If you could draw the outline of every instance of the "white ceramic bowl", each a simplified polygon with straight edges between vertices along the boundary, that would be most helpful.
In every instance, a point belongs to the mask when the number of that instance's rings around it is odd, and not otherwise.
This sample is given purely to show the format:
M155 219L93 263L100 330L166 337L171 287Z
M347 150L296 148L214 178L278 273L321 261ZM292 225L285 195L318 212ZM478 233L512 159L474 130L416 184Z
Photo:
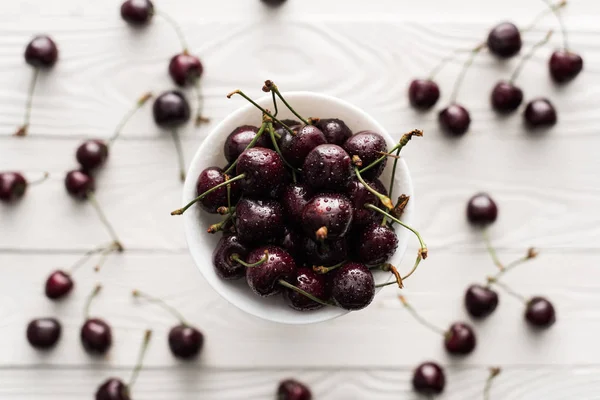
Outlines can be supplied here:
M332 319L348 312L337 307L326 307L316 311L300 312L289 307L281 294L266 298L259 297L251 291L244 279L233 281L222 280L215 272L212 263L212 254L221 234L211 235L206 232L207 226L218 221L220 217L203 212L200 207L194 206L183 215L187 242L192 256L201 273L213 288L229 302L245 312L270 321L291 324L303 324L314 323ZM204 168L211 166L225 166L226 162L223 153L223 146L227 135L238 126L246 124L260 126L262 113L252 105L247 103L223 120L210 134L198 149L191 163L184 186L182 205L196 197L196 179ZM387 141L390 148L396 143L385 129L376 120L360 109L340 99L321 94L309 92L287 92L284 96L299 114L307 117L338 118L343 119L353 132L364 130L372 130L381 134ZM414 206L413 189L409 172L404 160L400 160L396 172L394 190L394 198L403 193L410 195L411 199L403 216L403 222L412 223ZM405 252L410 235L406 229L397 228L399 243L397 251L390 262L394 265L399 266ZM390 272L376 271L375 281L379 283L390 280ZM295 117L279 101L279 119ZM391 176L391 159L380 179L387 186ZM262 106L272 110L271 96L266 96L256 101ZM237 95L231 99L242 104L246 101Z

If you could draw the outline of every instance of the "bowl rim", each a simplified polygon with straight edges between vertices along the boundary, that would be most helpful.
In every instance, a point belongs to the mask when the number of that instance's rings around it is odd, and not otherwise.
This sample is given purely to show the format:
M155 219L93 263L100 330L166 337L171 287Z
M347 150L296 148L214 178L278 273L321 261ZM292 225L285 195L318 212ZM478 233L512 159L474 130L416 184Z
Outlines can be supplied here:
M249 306L243 302L239 302L216 284L216 280L220 280L216 273L212 274L206 274L201 264L206 264L204 257L194 250L193 241L196 236L192 229L192 223L199 223L193 212L184 213L184 231L188 249L196 266L204 278L215 291L229 303L239 309L262 320L291 325L300 325L318 323L337 318L350 312L340 308L338 313L332 314L313 312L297 312L300 318L292 319L271 318L255 311L254 307ZM204 139L196 151L188 167L182 193L182 204L186 204L192 199L196 197L196 188L197 174L192 171L198 169L201 162L203 153L207 146L213 146L217 143L221 144L223 141L214 138L224 135L224 129L231 121L241 117L252 110L259 112L252 104L247 103L228 114L224 119L220 121ZM362 120L375 127L375 131L383 136L388 144L395 143L391 135L378 121L365 111L346 101L330 95L307 91L290 91L285 93L286 99L291 100L300 97L305 97L333 102L340 106L348 109ZM399 159L398 167L405 172L405 192L411 196L411 206L406 211L402 221L411 223L415 212L414 189L410 172L404 159ZM401 261L405 256L408 240L398 246L395 255ZM257 103L266 108L264 104L272 101L271 94L253 100ZM377 295L382 288L377 288L375 295ZM212 269L212 257L209 263ZM200 171L209 166L205 165ZM388 280L392 279L391 275Z

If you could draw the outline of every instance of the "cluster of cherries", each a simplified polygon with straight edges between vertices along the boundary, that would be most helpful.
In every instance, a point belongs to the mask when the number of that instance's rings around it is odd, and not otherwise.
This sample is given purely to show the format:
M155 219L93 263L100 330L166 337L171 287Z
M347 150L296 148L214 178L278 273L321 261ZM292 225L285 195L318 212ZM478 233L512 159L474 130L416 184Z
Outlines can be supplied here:
M439 113L439 122L444 132L452 136L461 136L467 132L471 122L471 117L467 109L456 102L458 91L467 71L477 54L486 49L499 60L507 60L519 54L522 47L521 33L531 28L520 30L515 24L508 22L503 22L494 27L489 33L486 41L473 48L456 81L450 97L450 104ZM561 0L554 5L545 0L549 7L540 17L551 11L557 16L561 26L564 44L563 48L553 52L548 62L551 79L558 84L564 84L576 78L583 69L583 60L581 56L571 50L568 45L566 32L559 12L560 8L566 5L566 0ZM492 108L499 113L505 115L515 112L522 104L524 97L523 91L515 83L526 61L532 57L535 51L550 39L551 31L544 39L532 46L531 50L522 58L509 79L498 82L492 90L491 97ZM409 102L414 108L424 111L431 109L440 98L440 89L438 85L433 79L446 63L454 59L462 51L457 51L451 56L443 59L433 70L427 79L416 79L411 82L408 91ZM556 109L548 98L534 98L527 103L523 115L526 126L532 129L549 127L555 124L557 120Z
M371 131L352 132L342 120L334 118L319 119L315 118L305 119L290 106L273 82L266 81L262 91L272 92L275 110L277 99L281 100L299 120L280 120L238 90L232 93L243 96L263 112L263 121L260 127L246 125L237 127L227 137L224 145L225 167L211 166L203 170L197 180L197 198L171 214L180 215L196 202L206 212L224 215L224 220L207 228L209 233L224 232L213 253L213 264L217 275L226 280L245 278L253 292L264 297L283 292L292 308L299 310L314 310L330 304L349 310L359 310L370 304L374 296L376 286L371 269L378 268L393 272L397 283L402 287L402 279L395 267L387 263L397 249L398 239L392 224L396 223L415 232L421 242L419 260L427 255L426 248L419 235L399 219L408 200L407 196L401 196L395 206L391 200L393 181L387 190L379 179L391 153L400 151L413 136L422 136L419 130L404 135L399 143L389 151L385 139L378 133Z

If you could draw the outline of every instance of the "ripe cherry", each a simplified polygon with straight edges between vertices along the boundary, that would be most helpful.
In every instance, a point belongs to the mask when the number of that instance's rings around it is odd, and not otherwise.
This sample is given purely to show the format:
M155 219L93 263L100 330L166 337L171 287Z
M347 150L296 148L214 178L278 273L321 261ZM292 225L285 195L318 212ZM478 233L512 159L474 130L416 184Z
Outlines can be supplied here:
M485 318L494 312L498 304L498 293L488 287L487 287L476 284L469 286L465 294L464 304L469 314L475 318Z
M364 207L367 203L380 206L380 200L357 179L352 179L347 186L346 191L348 198L351 199L354 209L354 213L353 226L364 226L381 218L377 212L373 210ZM377 179L373 181L366 181L367 184L377 192L387 196L387 190L383 184Z
M328 118L324 119L320 119L314 125L322 131L329 144L334 144L340 146L344 144L346 140L352 136L352 132L348 126L346 125L344 121L336 118Z
M303 125L292 128L294 134L284 130L279 141L279 145L282 155L286 161L296 168L301 168L307 155L317 146L327 143L327 140L322 131L314 125Z
M231 163L235 161L239 156L255 138L259 130L257 127L249 125L243 125L236 128L230 133L225 141L224 148L224 154L227 161ZM256 143L256 147L271 148L271 143L267 135L263 133Z
M383 153L387 153L388 150L386 140L379 134L372 131L362 131L355 134L344 143L343 147L350 156L351 157L358 156L362 162L362 166L366 167L381 157ZM373 180L381 175L387 163L387 158L384 158L383 160L373 167L363 172L362 175L363 179Z
M120 13L121 11L121 17L128 23L134 26L139 26L146 25L152 18L154 14L154 7L153 3L149 0L126 0L121 6Z
M237 175L244 175L240 182L243 193L247 196L268 197L278 197L282 190L286 177L286 172L281 156L271 149L254 147L244 151L239 157L236 168Z
M471 353L476 348L476 339L475 334L471 326L465 323L458 322L452 324L446 334L444 343L446 349L450 354L459 355L466 355Z
M201 76L203 72L203 68L202 64L198 58L186 52L183 52L172 57L169 64L169 73L174 82L178 85L182 87L188 84L195 84Z
M223 279L229 280L234 279L239 279L245 276L245 267L233 258L236 256L243 260L246 259L249 250L245 245L241 243L237 236L233 235L223 235L213 252L213 265L217 274Z
M526 107L524 115L526 125L530 128L545 128L553 126L557 121L557 114L555 108L549 100L544 98L538 98L529 102Z
M336 193L324 193L314 197L308 202L303 211L302 216L302 227L309 237L317 240L332 239L345 236L351 225L353 214L353 209L352 204L346 196Z
M497 83L492 92L491 101L493 108L497 111L503 113L509 113L516 110L521 104L523 100L523 91L512 83L510 82L500 81L502 82Z
M415 108L422 111L428 110L436 104L440 96L440 90L438 85L433 80L427 79L416 79L411 82L408 93L410 104Z
M204 193L227 180L226 176L221 168L214 166L204 169L198 177L196 187L198 196ZM218 188L204 196L199 202L200 206L207 212L215 214L220 207L228 207L228 192L227 185ZM238 181L235 181L230 183L230 189L229 194L231 203L235 204L241 195L240 185Z
M258 263L264 261L260 264L246 269L246 279L253 292L263 297L274 295L280 292L280 280L288 282L293 282L296 266L295 262L291 255L281 248L274 246L264 246L255 249L249 253L246 262L250 264Z
M46 281L45 286L45 293L48 298L53 300L62 298L69 294L73 288L74 283L69 273L63 271L57 270L50 274Z
M292 183L284 188L281 198L281 202L284 208L286 220L289 224L297 226L301 225L302 219L302 213L305 207L313 196L313 190L308 185L301 183Z
M176 90L164 92L155 99L153 106L153 114L156 124L164 128L171 128L178 127L190 120L190 107L188 102L183 93Z
M373 276L371 272L365 265L354 262L349 262L335 270L332 285L332 298L338 306L346 310L359 310L366 307L372 302L375 294L375 284Z
M308 237L305 237L301 240L302 258L306 260L309 265L316 266L332 266L346 260L348 257L348 246L346 238L333 239L321 242L322 241L316 241Z
M274 242L282 239L284 234L284 221L283 208L280 203L274 200L258 200L243 198L237 203L236 210L237 217L235 223L238 239L244 243L265 243Z
M280 382L277 392L277 400L312 400L312 395L310 390L305 384L293 379L287 379ZM282 0L261 0L265 2L269 4L280 3L284 2Z
M68 193L74 197L81 200L86 199L90 193L94 191L95 187L95 182L94 178L90 175L83 171L78 170L74 170L68 172L65 178L65 187Z
M458 137L466 133L470 125L471 121L470 115L466 108L456 103L450 105L441 111L438 116L439 122L444 131L451 136Z
M91 354L102 355L108 351L112 345L112 329L104 320L97 318L89 318L89 312L90 306L93 300L101 290L101 286L97 285L89 296L86 302L84 313L86 319L80 330L80 338L83 346L86 351Z
M0 175L0 200L4 202L12 202L18 200L23 197L27 188L28 184L26 179L21 173L17 172L2 172Z
M84 171L91 171L99 167L104 164L108 156L108 146L104 141L95 139L96 140L88 140L82 143L78 148L76 152L76 159Z
M414 371L412 381L414 391L420 394L432 396L431 395L442 393L445 387L445 373L441 366L433 362L426 362L419 365Z
M539 328L547 328L553 325L556 320L555 310L551 302L544 298L537 296L539 297L534 297L529 300L526 305L525 316L526 321L532 326Z
M274 7L282 5L287 0L260 0L264 3L270 6L272 6ZM285 399L280 399L283 400L288 400L287 398L283 398ZM291 397L289 400L292 400ZM306 399L309 400L311 399Z
M566 83L571 81L577 77L583 68L583 60L581 56L569 50L556 50L552 55L549 61L549 68L552 79L558 83Z
M396 251L398 244L398 239L396 234L393 229L386 225L382 225L378 223L370 223L362 229L356 241L358 260L368 265L375 265L383 263L390 259Z
M302 169L306 183L314 189L319 190L335 190L337 191L345 189L353 173L353 167L349 154L341 147L334 144L324 144L316 147L308 154L304 162Z
M521 34L518 28L512 23L506 21L495 26L490 32L487 39L487 45L490 52L500 58L509 58L519 53L522 46Z
M312 269L306 268L300 268L295 271L295 277L289 283L319 299L324 300L328 299L328 287L325 274L316 274ZM323 307L324 306L295 291L291 290L287 290L285 294L290 303L291 307L300 311L315 310Z
M60 339L62 328L60 322L54 318L40 318L33 320L28 324L26 334L28 342L35 348L44 350L53 348Z
M498 209L496 204L492 198L486 193L478 193L469 199L466 212L467 217L470 223L476 225L489 225L496 221L498 213Z
M306 257L305 256L302 242L304 241L305 237L294 229L287 227L285 227L283 240L281 241L281 245L289 254L293 256L298 266L299 265L303 265Z

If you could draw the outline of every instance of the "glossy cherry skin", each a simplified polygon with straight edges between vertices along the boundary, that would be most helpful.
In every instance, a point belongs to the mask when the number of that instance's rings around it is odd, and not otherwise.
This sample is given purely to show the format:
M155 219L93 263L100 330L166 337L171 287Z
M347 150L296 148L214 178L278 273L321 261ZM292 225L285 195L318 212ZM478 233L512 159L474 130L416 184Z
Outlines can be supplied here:
M244 125L236 128L228 135L224 145L224 155L228 162L234 162L256 136L259 128L249 125ZM255 147L271 148L271 142L267 131L265 130L255 145Z
M258 200L243 198L237 203L236 210L236 228L238 237L241 242L250 244L259 243L271 243L276 242L282 239L284 234L284 214L282 205L274 200Z
M68 172L65 178L65 187L68 193L74 197L81 200L87 198L88 194L94 191L95 187L95 181L93 177L83 171L75 170Z
M41 318L32 320L28 325L26 333L27 339L31 346L37 349L49 349L55 346L60 338L62 329L60 322L54 318Z
M27 63L36 68L50 68L55 64L58 58L58 49L54 41L49 37L45 35L41 35L33 38L26 48L24 56Z
M174 90L165 92L156 98L153 104L153 116L156 124L164 128L174 128L186 123L190 118L190 105L182 92Z
M490 32L487 39L487 45L490 52L500 58L509 58L519 53L522 46L522 42L519 29L512 23L508 22L504 22L495 26Z
M108 147L104 141L100 140L87 140L79 146L76 152L76 159L84 171L91 171L99 167L104 164L109 154Z
M471 121L470 114L463 106L456 104L451 104L439 113L438 118L440 124L444 132L451 136L458 137L466 133L470 125Z
M372 301L375 294L375 284L373 276L370 270L363 264L353 262L349 262L340 267L335 270L332 285L332 297L337 305L346 310L357 310L367 307Z
M265 251L268 251L268 258L266 262L254 267L246 268L246 279L253 292L263 297L274 295L280 292L281 286L277 281L282 280L292 283L296 269L296 265L294 260L290 254L280 247L272 246L264 246L251 251L248 255L246 262L252 264L261 260L265 255Z
M551 102L547 99L539 98L531 101L527 104L524 115L526 125L530 128L544 128L552 126L557 123L557 114L555 109Z
M362 160L362 166L365 167L382 156L381 152L387 152L388 150L385 139L378 133L371 131L362 131L355 134L344 143L343 147L350 156L351 158L356 155ZM387 158L380 163L361 174L364 179L374 179L380 176L386 166Z
M445 373L441 366L433 362L426 362L419 365L414 371L412 381L412 385L415 392L425 395L433 395L442 393L445 387Z
M217 274L220 278L228 280L239 279L245 276L245 267L234 260L231 257L236 254L238 255L240 259L245 260L249 250L246 246L241 243L237 236L233 235L224 235L220 240L213 252L213 265Z
M312 266L331 266L340 263L348 258L348 245L345 238L334 239L321 242L316 241L308 237L304 237L301 242L302 254L307 263Z
M378 223L370 223L363 228L356 243L358 260L367 265L374 265L383 263L390 259L396 251L398 244L398 239L396 234L393 229L388 226L383 226Z
M122 19L128 23L132 25L137 26L146 25L152 18L154 14L154 7L153 3L149 0L126 0L122 5L120 10Z
M131 399L127 385L117 378L108 378L97 390L95 396L95 400L131 400Z
M542 297L533 297L527 302L525 313L525 319L531 326L539 328L547 328L553 325L556 320L555 310L551 302Z
M364 207L367 203L379 206L381 201L373 194L357 179L352 179L349 183L346 189L347 196L351 199L354 209L354 213L353 226L363 226L369 223L382 219L381 215L375 211ZM366 180L366 183L377 192L382 194L387 195L387 190L380 181L377 179L373 181Z
M428 80L420 79L416 79L411 82L408 93L410 104L415 108L423 111L428 110L436 104L440 96L440 90L438 85L434 81L427 79Z
M493 109L501 113L509 113L514 111L522 104L523 98L523 92L520 88L509 82L502 81L497 83L492 92L491 97L491 102Z
M85 321L85 322L80 331L80 338L83 346L86 351L91 354L101 355L106 353L110 348L112 344L112 331L109 325L104 320L93 318Z
M481 319L488 316L494 312L498 304L498 293L490 289L490 288L475 284L468 288L465 294L464 304L468 312L472 317Z
M301 265L304 263L305 257L303 246L303 242L305 238L301 233L299 233L294 229L285 226L284 236L281 242L281 247L294 257L297 265Z
M23 197L27 188L27 182L25 178L21 173L15 172L2 172L0 175L0 200L4 202L12 202L17 200Z
M244 174L246 176L239 181L244 195L254 197L270 197L277 198L280 194L286 180L287 174L281 157L274 151L270 149L258 147L254 147L244 151L239 157L236 169L236 175Z
M198 57L196 57L187 53L181 53L172 57L169 64L169 74L176 84L182 87L188 84L194 84L201 76L203 72L203 66Z
M302 213L305 207L313 196L313 190L308 185L301 183L292 183L284 188L281 198L281 202L284 208L286 220L290 225L299 226L302 222Z
M315 190L327 190L340 191L344 189L353 175L353 167L349 154L341 147L334 144L324 144L316 147L308 154L304 161L302 169L304 176L305 182Z
M557 83L566 83L576 78L583 69L583 60L581 56L575 53L565 50L556 50L552 55L549 61L549 68L552 79Z
M312 400L312 395L310 389L304 384L296 380L292 379L287 379L280 382L277 392L277 400ZM263 1L268 2L273 2L276 0L271 0L267 1L263 0ZM280 3L284 1L279 0Z
M188 325L181 324L174 327L169 331L168 340L170 350L174 356L180 359L188 360L196 357L202 350L204 342L204 335L197 329Z
M69 274L59 270L58 270L51 273L47 279L45 285L45 293L48 298L53 300L62 298L71 292L74 286L74 283Z
M227 180L223 170L215 166L204 169L198 177L196 185L197 196L220 184ZM227 193L227 185L225 185L208 194L198 202L203 210L215 214L220 206L228 206ZM238 181L235 181L230 184L230 199L233 206L235 204L241 196L241 189Z
M494 200L486 193L481 192L476 194L470 198L467 204L466 214L470 223L476 225L489 225L496 221L498 214L498 209Z
M328 297L328 287L325 275L315 273L311 268L300 268L296 270L295 278L290 282L295 286L305 291L321 300L326 301ZM285 295L289 301L291 307L300 311L305 311L318 309L324 306L295 291L289 289L285 291Z
M462 323L453 323L450 327L445 337L445 342L444 342L446 350L451 354L456 355L466 355L472 352L476 346L476 339L474 331L468 324Z
M313 239L322 239L317 236L317 231L324 226L327 230L325 239L333 239L345 236L351 225L353 217L353 209L351 201L345 196L337 193L325 193L316 196L311 199L305 207L302 214L302 226L306 234Z
M346 140L352 136L352 132L348 126L346 125L344 121L336 118L327 118L325 119L321 119L317 122L315 124L323 133L326 139L329 144L333 144L341 146L346 142Z
M279 145L283 158L291 165L297 168L301 168L307 155L317 146L327 143L327 140L322 131L314 125L305 125L292 128L295 133L294 135L284 129L279 141Z

